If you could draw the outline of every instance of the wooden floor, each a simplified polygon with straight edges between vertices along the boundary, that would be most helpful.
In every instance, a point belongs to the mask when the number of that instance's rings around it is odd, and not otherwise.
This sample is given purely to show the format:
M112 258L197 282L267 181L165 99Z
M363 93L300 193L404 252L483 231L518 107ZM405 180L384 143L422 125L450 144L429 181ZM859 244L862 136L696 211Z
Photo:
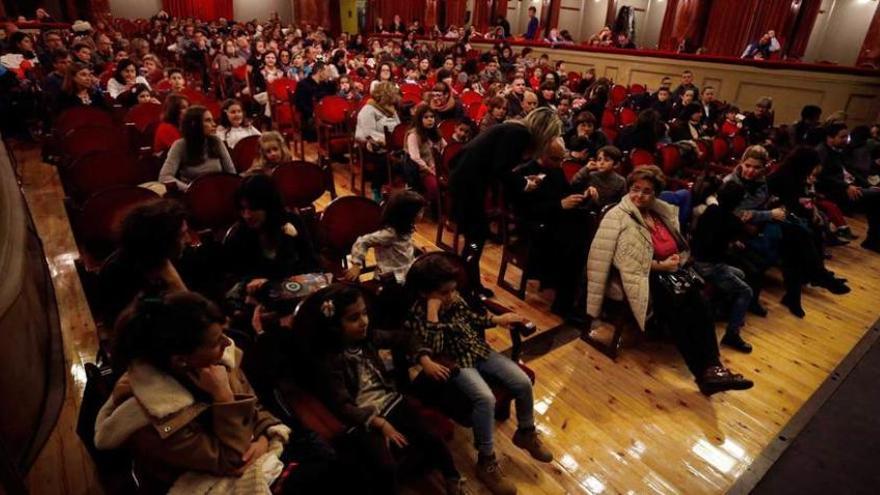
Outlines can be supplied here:
M854 247L835 248L828 267L848 280L854 291L846 296L833 296L819 289L805 289L803 305L808 315L802 321L792 316L777 302L782 295L777 273L772 275L763 299L771 314L765 319L750 316L743 334L756 348L750 356L721 349L724 364L756 381L751 391L719 394L709 399L699 393L681 359L669 344L646 343L626 348L615 363L577 339L530 361L529 366L536 371L535 405L538 427L557 458L552 464L535 464L509 440L515 428L514 419L498 427L497 443L505 471L525 494L589 493L593 494L680 493L685 494L724 493L742 474L880 315L876 295L880 290L880 256ZM73 264L78 257L62 202L62 192L54 169L40 162L37 150L18 150L26 195L44 245L58 296L69 370L67 399L61 420L27 479L34 494L100 494L90 461L73 431L84 379L82 365L93 358L96 344L94 328ZM524 303L495 286L501 248L490 244L483 258L482 272L485 284L494 289L499 300L533 320L543 330L560 323L548 310L549 293L542 296L533 285ZM472 491L489 493L475 480L470 432L459 427L451 446ZM433 251L434 224L419 225L417 243ZM491 345L500 350L510 345L504 331L491 332ZM341 194L349 194L347 170L339 164L337 183ZM408 493L429 493L438 486L435 479L409 488ZM855 221L854 230L864 236L864 223Z

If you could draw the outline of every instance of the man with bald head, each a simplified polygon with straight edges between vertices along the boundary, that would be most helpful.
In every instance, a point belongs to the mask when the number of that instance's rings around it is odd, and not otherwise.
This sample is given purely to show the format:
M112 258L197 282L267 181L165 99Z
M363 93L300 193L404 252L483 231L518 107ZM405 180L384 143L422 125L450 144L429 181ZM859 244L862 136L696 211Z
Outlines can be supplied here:
M584 270L588 251L590 212L585 206L589 199L583 191L573 191L560 167L566 153L563 138L558 138L547 149L543 156L516 167L506 185L506 193L510 199L517 218L532 243L530 258L533 267L543 267L536 275L542 282L542 287L552 287L557 290L551 310L571 323L580 323L584 321L583 296ZM579 306L575 304L576 300L582 302Z

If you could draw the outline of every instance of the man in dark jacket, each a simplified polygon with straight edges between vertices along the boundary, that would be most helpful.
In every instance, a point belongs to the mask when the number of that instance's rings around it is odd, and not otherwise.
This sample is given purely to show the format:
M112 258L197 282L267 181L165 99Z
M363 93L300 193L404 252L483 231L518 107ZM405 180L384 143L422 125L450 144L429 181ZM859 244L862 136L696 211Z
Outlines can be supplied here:
M866 238L861 244L863 248L880 253L880 188L868 184L863 176L851 173L847 166L844 150L849 137L849 132L845 123L833 123L826 126L825 131L825 142L817 147L823 166L816 185L817 191L829 198L846 211L857 209L865 211L868 221L868 232Z
M304 139L314 142L317 138L314 122L314 107L315 103L325 96L335 93L335 91L326 67L323 62L317 61L314 65L311 73L309 77L299 82L294 95L294 104L301 117L303 124Z

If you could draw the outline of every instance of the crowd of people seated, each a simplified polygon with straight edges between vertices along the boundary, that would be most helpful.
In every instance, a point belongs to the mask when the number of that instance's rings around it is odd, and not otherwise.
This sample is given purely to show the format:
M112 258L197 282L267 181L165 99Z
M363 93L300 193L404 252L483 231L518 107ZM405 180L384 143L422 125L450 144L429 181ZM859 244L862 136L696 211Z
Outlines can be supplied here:
M792 126L775 122L771 98L761 98L749 112L719 99L713 86L697 87L693 71L684 71L677 86L667 77L658 88L626 87L591 72L567 72L564 63L500 41L484 52L472 49L467 31L428 42L407 33L423 34L422 26L377 22L376 32L402 33L405 38L331 35L318 26L285 26L276 18L263 23L175 19L162 12L148 20L103 19L34 35L7 26L1 60L3 135L40 140L46 148L65 137L50 134L65 116L88 107L113 115L155 108L143 150L128 151L157 163L145 186L164 195L134 208L124 217L114 250L97 268L95 315L108 334L107 351L117 381L96 422L96 447L130 451L142 486L157 492L307 493L321 489L395 493L411 462L440 472L447 494L469 492L445 444L441 421L425 422L432 410L415 398L418 388L398 372L415 365L426 384L460 394L473 432L479 479L494 493L516 493L495 455L496 383L515 401L517 428L512 441L541 463L554 459L535 427L531 371L487 345L485 330L499 326L518 332L528 322L515 312L488 313L481 303L494 294L480 284L480 255L503 223L503 238L526 240L532 259L552 260L529 274L555 293L551 311L588 333L592 320L606 317L609 299L623 304L640 331L672 339L703 394L749 389L754 383L723 365L714 326L719 317L728 322L720 346L745 354L753 349L740 333L749 314L767 316L760 296L766 271L781 267L785 288L783 303L797 318L806 316L801 301L806 285L845 295L851 288L824 265L836 247L857 239L846 217L864 213L868 226L860 245L872 256L880 252L880 127L846 127L846 117L809 104ZM370 185L360 211L383 209L373 225L350 240L347 259L327 262L327 244L311 206L291 207L279 176L295 166L324 167L337 161L358 167ZM234 178L234 194L215 193L234 216L201 239L192 223L192 189L215 176ZM460 266L443 257L420 255L412 236L426 216L442 226L452 221L464 239ZM336 418L344 435L318 435L279 403L295 403L300 394L289 390L308 390ZM329 272L341 280L308 295L297 311L266 296L292 277ZM291 141L317 142L321 163L292 163ZM343 115L329 124L321 113L329 103L341 105ZM375 277L366 281L369 250L375 251ZM238 163L239 148L255 146L246 164ZM761 40L753 51L772 50L772 40ZM381 349L395 350L392 370ZM335 145L341 139L354 145L346 151ZM500 18L498 33L511 34Z

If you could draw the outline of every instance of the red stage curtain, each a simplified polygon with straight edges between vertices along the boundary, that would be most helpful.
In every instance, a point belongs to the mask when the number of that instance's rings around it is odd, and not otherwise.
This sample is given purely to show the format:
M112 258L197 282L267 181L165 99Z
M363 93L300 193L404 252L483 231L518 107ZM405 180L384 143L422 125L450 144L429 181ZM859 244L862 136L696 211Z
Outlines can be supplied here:
M339 0L298 0L293 3L294 9L294 19L299 24L308 24L314 26L319 25L329 29L331 33L337 33L341 31L340 9Z
M753 22L759 0L716 0L712 2L703 45L707 53L724 55L739 56L750 40L751 26Z
M688 39L691 46L698 47L702 45L707 18L711 2L704 0L670 0L665 13L658 47L663 50L676 50L682 39Z
M858 57L856 66L866 65L872 65L874 68L880 66L880 6L878 6L873 17L872 21Z
M163 0L163 9L171 15L175 17L193 17L204 20L215 20L221 17L228 19L233 19L233 13L232 0Z
M467 4L467 0L445 0L445 22L446 26L440 26L443 28L449 25L454 25L459 26L465 24L465 19ZM429 29L434 27L426 24L424 28Z

